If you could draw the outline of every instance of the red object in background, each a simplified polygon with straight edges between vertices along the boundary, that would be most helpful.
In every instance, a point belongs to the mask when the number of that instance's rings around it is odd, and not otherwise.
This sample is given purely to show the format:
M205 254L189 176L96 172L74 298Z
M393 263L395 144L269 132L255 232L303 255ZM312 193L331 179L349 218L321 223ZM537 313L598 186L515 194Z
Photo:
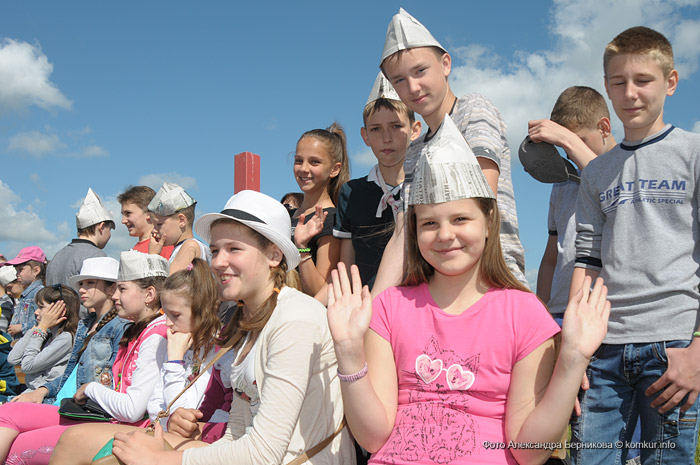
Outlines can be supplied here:
M250 152L243 152L234 156L234 194L244 190L251 190L260 191L260 156Z

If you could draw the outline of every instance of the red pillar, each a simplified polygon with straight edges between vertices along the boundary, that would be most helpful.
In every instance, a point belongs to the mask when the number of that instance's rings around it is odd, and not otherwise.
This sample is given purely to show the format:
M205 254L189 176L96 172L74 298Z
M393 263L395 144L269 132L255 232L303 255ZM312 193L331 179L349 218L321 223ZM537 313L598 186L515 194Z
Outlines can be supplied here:
M250 152L243 152L234 156L234 194L242 190L251 190L260 191L260 156Z

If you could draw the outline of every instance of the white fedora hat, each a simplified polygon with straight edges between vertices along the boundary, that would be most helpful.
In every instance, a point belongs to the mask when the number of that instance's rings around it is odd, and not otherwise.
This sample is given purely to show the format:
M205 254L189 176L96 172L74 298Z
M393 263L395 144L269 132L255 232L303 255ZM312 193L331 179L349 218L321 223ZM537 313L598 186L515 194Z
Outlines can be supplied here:
M96 279L113 282L117 281L119 266L119 262L113 258L109 257L93 257L84 260L79 274L70 278L69 279L69 284L72 288L77 289L79 288L78 282L88 279Z
M209 244L211 240L210 228L213 222L221 218L234 220L247 226L264 236L281 249L286 259L289 270L296 268L300 260L299 252L291 239L291 221L287 209L277 200L259 192L250 190L243 190L230 198L220 213L211 213L203 215L195 224L195 232Z

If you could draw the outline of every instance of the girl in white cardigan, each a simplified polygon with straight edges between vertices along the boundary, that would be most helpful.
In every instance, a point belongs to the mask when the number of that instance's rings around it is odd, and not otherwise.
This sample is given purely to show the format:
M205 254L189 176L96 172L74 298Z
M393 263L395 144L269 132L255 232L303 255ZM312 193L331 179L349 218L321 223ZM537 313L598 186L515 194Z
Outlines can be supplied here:
M297 266L300 255L291 240L291 226L287 210L277 201L259 192L243 191L230 198L221 214L205 214L195 225L196 234L210 242L212 253L212 270L218 282L221 299L240 303L219 341L233 343L230 371L221 376L227 378L235 392L227 432L223 438L211 445L198 441L183 441L182 437L163 433L157 427L155 437L131 433L115 435L113 452L128 465L153 464L221 465L228 464L286 464L325 440L328 445L310 459L308 463L334 465L355 463L354 451L348 428L342 428L343 408L334 349L323 306L314 299L286 286L286 271ZM163 437L177 449L172 452L163 451Z

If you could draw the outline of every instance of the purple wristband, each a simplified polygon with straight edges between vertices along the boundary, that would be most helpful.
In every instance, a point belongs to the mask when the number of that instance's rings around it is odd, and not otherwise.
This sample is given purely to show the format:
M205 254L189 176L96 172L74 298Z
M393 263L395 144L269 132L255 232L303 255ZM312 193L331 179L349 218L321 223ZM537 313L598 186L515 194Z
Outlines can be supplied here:
M344 375L339 372L339 370L337 374L340 381L345 382L353 382L358 380L366 376L368 372L368 366L366 362L364 366L359 372L352 374L348 375Z

